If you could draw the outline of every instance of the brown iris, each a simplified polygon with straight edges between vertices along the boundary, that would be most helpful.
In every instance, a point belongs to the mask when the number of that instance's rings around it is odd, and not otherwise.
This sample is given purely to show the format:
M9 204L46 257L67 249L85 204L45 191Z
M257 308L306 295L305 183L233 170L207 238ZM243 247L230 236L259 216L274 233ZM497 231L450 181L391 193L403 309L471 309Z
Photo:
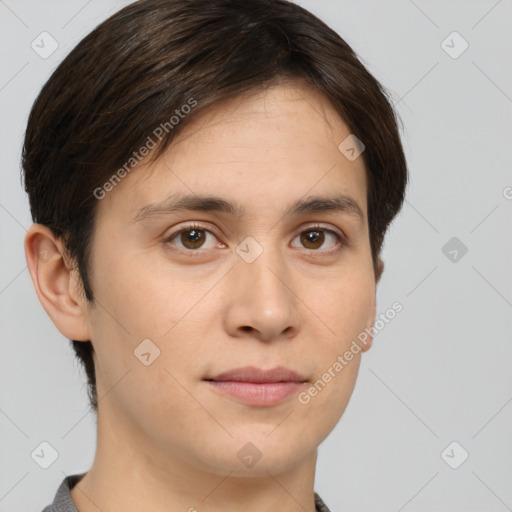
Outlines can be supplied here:
M191 249L195 249L200 248L203 244L205 240L204 230L193 228L195 229L189 229L181 232L180 237L181 241L185 247Z
M185 230L180 233L180 239L186 249L198 249L203 245L206 238L204 234L205 230L194 228ZM325 240L325 233L321 230L309 230L301 233L300 238L305 248L312 249L316 249L322 246Z
M319 230L312 230L301 233L301 243L303 243L306 248L312 249L316 249L322 245L325 239L325 235L323 231ZM309 247L308 244L316 244L320 242L319 246Z

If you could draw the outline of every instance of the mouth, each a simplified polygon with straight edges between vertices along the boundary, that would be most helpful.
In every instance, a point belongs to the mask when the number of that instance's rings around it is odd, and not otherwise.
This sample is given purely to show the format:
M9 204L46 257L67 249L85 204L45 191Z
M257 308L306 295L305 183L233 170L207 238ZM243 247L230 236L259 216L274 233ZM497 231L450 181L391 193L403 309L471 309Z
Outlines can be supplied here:
M248 405L266 407L278 404L296 392L306 383L307 379L296 372L281 366L269 370L265 370L255 367L248 367L236 368L209 378L204 379L213 390L233 398Z

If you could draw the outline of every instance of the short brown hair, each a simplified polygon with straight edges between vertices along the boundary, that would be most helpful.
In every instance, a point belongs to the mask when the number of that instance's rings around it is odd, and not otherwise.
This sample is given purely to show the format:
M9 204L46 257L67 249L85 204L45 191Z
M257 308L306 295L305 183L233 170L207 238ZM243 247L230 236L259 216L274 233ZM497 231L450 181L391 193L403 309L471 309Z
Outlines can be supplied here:
M157 159L182 129L201 111L210 105L286 78L306 80L327 97L351 131L365 146L363 157L366 166L369 234L376 281L380 278L379 257L387 228L402 206L407 180L407 166L397 126L398 119L385 90L367 70L347 43L322 21L300 6L285 0L140 0L120 10L88 34L61 63L43 87L30 112L22 154L25 189L29 196L32 221L48 226L64 243L69 255L76 264L82 281L84 295L91 305L95 302L90 282L89 259L97 202L94 191L103 186L154 133L156 127L168 124L170 117L193 97L198 104L175 125L163 132L151 157ZM97 411L96 381L91 342L71 340L76 354L86 371L90 404Z

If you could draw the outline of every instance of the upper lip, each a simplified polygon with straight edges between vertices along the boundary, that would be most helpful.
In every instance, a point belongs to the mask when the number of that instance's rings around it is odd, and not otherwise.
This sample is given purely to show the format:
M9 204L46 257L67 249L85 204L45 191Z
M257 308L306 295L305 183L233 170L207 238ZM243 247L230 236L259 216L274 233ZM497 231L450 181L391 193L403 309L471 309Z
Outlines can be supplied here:
M205 380L222 381L235 381L260 383L291 382L306 382L307 379L291 369L281 366L266 370L252 366L246 366L233 369L205 379Z

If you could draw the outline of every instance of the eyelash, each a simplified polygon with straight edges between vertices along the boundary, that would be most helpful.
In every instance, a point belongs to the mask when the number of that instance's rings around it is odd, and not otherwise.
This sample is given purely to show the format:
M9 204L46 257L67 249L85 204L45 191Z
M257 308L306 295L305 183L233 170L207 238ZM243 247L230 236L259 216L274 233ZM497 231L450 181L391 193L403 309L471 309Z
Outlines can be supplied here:
M335 253L342 249L346 244L347 240L345 236L333 230L319 224L315 224L300 231L294 238L304 233L315 231L321 231L326 232L335 236L338 242L334 248L328 250L312 249L304 249L311 253L320 253L330 255ZM181 233L193 230L199 230L208 232L217 238L214 232L213 232L205 226L196 223L192 223L177 231L172 233L163 240L164 244L172 243L170 242L181 234ZM200 256L205 254L203 253L209 249L185 249L175 246L173 250L194 256Z

